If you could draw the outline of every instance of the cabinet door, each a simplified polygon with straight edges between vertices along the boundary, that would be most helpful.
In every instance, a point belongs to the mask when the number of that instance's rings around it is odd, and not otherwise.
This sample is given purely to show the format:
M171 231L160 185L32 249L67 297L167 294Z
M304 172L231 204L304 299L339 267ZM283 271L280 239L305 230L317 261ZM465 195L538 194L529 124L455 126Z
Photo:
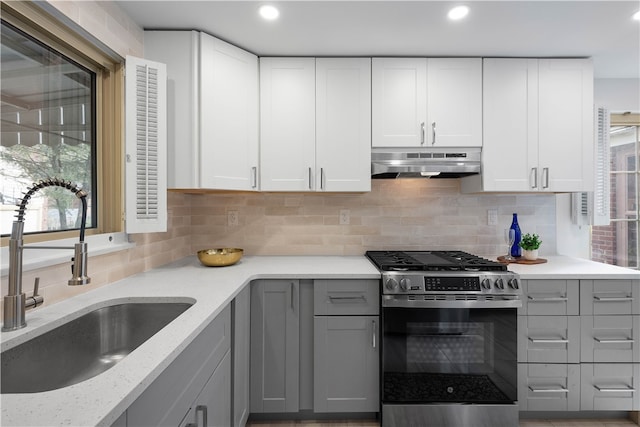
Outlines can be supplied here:
M539 64L539 161L541 189L553 191L593 191L594 160L593 119L593 72L592 61L588 59L540 59Z
M518 316L518 361L532 363L580 363L580 316Z
M199 187L199 157L197 148L199 144L199 98L200 90L198 74L200 33L196 31L144 31L144 52L145 58L167 64L167 116L168 120L167 133L168 147L167 182L168 188L179 188L186 189Z
M295 280L260 280L252 283L251 298L251 413L284 412L298 412L299 392L299 282Z
M427 60L423 58L372 58L372 147L399 147L424 146L426 142L427 94Z
M427 73L427 111L428 117L426 129L426 135L427 145L445 147L482 147L482 58L429 58Z
M580 282L577 280L561 280L546 279L542 280L523 280L522 282L525 299L522 308L518 309L518 315L578 315L580 307Z
M249 377L250 365L250 285L245 287L234 299L233 312L233 382L233 425L237 427L245 426L249 415L250 381Z
M623 411L640 410L640 400L637 393L640 388L640 364L609 363L595 364L588 364L584 363L580 365L581 371L581 405L580 410L585 411L618 410Z
M538 180L538 137L537 122L538 106L537 102L538 64L537 59L488 58L483 60L483 137L482 160L482 183L484 191L519 191L538 190L540 184Z
M379 356L378 347L379 337L378 316L315 316L314 324L314 412L377 412L379 408Z
M327 191L370 191L371 187L371 60L367 58L317 58L316 63L316 189Z
M258 142L258 63L255 55L201 32L201 51L200 74L201 83L200 104L200 161L201 187L206 188L237 190L257 190Z
M615 362L640 363L640 316L609 315L610 316L581 316L581 362Z
M580 411L580 364L518 364L518 402L520 411Z
M228 351L224 358L216 368L199 395L193 403L187 414L179 425L181 427L197 426L216 427L227 427L231 425L231 355Z
M260 58L260 159L261 169L260 173L261 191L302 191L315 190L314 173L316 169L315 158L315 58Z

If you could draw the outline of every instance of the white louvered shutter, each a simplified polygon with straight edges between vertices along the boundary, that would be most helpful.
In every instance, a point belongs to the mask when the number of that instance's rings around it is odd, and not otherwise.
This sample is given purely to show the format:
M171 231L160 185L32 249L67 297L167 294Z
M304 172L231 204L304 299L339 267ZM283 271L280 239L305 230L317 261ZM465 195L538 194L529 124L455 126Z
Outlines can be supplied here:
M610 111L602 107L596 109L596 118L595 165L595 182L592 209L592 225L610 225L610 143L609 139L610 135Z
M127 233L163 232L167 230L167 167L166 68L164 64L127 56L125 78L125 124L126 130L125 153L125 218L126 222L125 229Z

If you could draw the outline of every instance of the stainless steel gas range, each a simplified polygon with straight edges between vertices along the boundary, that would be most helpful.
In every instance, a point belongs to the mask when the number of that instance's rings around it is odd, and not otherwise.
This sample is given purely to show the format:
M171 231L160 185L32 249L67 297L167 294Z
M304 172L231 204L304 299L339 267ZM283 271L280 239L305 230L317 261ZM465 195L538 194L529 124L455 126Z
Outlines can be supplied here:
M522 293L518 276L507 270L505 265L460 251L370 251L365 254L382 273L381 294L382 332L381 337L381 400L382 426L423 427L431 426L480 427L518 427L517 386L517 308L522 306Z

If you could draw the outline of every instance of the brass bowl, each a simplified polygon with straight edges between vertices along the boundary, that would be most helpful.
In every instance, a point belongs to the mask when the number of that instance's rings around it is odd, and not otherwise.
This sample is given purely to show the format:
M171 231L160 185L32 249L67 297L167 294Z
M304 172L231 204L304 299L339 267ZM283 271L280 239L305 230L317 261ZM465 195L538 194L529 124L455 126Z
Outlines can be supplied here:
M208 266L213 266L215 267L232 265L239 261L243 255L243 249L235 248L218 248L214 249L207 249L198 251L197 254L198 258L203 265Z

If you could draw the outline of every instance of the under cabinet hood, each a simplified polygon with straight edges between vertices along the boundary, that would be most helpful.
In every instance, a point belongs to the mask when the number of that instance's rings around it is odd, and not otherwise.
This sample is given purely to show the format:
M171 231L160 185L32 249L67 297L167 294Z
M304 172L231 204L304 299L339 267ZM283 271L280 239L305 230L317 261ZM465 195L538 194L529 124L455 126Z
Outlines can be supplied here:
M416 178L456 178L480 173L481 167L481 151L480 147L458 148L433 147L429 148L413 147L403 148L373 148L371 172L373 179Z

